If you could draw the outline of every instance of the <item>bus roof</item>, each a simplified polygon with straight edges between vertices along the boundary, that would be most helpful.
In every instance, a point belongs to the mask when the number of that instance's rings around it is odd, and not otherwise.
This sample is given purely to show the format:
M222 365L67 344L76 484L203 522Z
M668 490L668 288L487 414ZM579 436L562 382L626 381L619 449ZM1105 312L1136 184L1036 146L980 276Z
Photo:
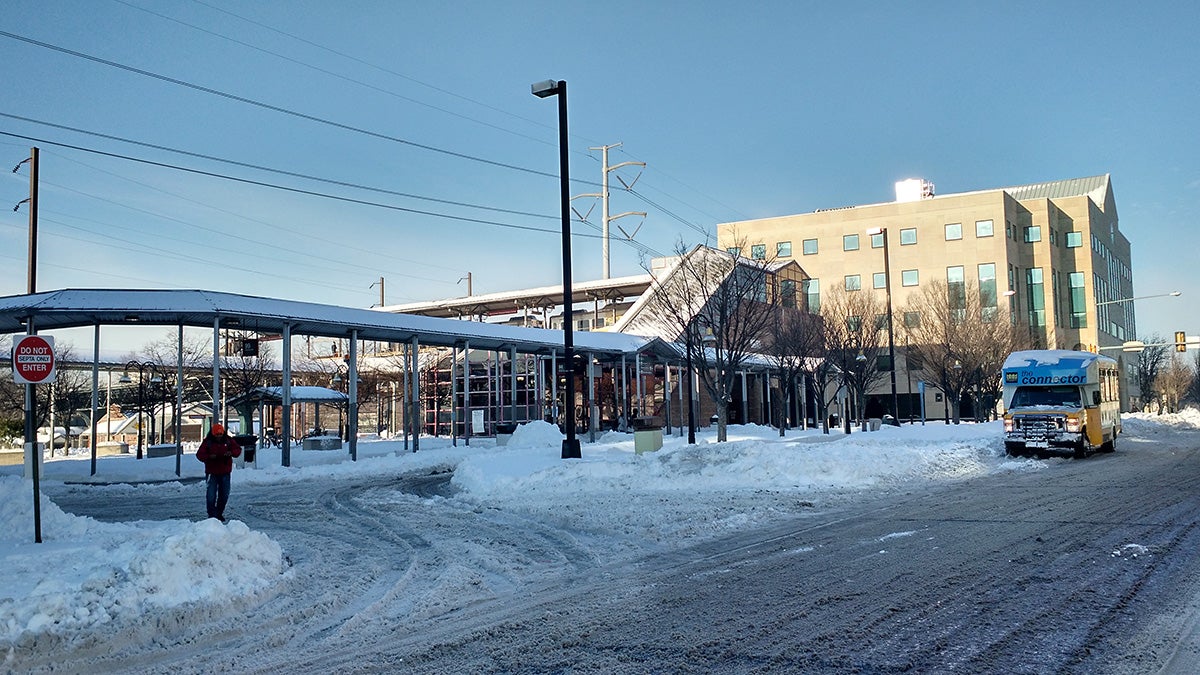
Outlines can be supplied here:
M1013 352L1007 357L1003 365L1003 369L1042 367L1075 368L1084 369L1097 362L1116 367L1116 361L1110 357L1090 352L1063 350L1028 350Z

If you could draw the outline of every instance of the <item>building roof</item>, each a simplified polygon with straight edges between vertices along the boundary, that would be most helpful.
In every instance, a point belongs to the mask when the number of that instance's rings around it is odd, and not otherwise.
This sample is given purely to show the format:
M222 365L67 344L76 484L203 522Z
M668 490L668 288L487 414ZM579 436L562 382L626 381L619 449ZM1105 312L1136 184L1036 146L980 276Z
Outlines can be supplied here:
M415 314L425 316L451 318L455 317L513 313L519 309L532 308L555 307L562 304L563 290L562 285L549 286L430 301L387 306L378 309L388 312ZM652 278L649 274L572 283L572 303L639 296L649 288Z
M1104 174L1090 177L1069 179L1002 188L1006 192L1019 201L1031 199L1051 199L1081 196L1086 196L1099 205L1103 206L1105 202L1105 196L1109 186L1110 174Z

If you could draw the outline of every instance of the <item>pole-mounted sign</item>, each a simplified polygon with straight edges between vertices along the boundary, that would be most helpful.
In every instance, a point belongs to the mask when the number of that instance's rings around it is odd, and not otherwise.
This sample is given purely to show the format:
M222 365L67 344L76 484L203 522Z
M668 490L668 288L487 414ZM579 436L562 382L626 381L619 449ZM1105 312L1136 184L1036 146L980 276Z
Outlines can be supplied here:
M18 384L41 384L53 382L56 374L56 359L54 349L54 340L53 336L28 335L21 338L13 347L12 360L14 382Z

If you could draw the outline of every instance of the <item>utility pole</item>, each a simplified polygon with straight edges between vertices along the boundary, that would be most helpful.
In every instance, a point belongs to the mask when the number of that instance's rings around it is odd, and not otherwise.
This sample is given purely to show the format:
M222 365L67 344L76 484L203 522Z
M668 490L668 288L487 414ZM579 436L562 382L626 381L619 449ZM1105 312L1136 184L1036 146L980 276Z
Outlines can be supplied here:
M472 294L472 272L467 272L466 276L459 279L456 283L462 282L464 279L467 283L467 295L469 298Z
M633 165L645 167L645 162L629 161L610 166L608 162L608 151L612 148L620 147L622 143L618 143L596 147L590 147L589 150L600 150L602 154L602 192L585 194L577 197L600 197L602 208L602 279L610 279L610 223L623 217L634 215L639 215L644 218L648 215L644 212L626 212L610 217L610 208L609 173L620 168ZM617 174L617 178L627 190L631 190L641 174L628 184ZM621 231L628 239L632 239L634 235ZM576 211L576 215L582 220L587 219ZM638 231L635 227L634 234Z
M33 503L35 543L42 543L40 504L40 466L41 452L38 446L36 431L36 398L33 384L25 384L25 412L24 429L26 453L31 463L31 475L33 487ZM28 203L29 213L29 233L27 293L34 294L36 290L38 207L39 161L40 152L38 147L32 147L30 157L17 164L13 170L13 174L27 161L30 165L30 186L29 197L16 205L13 210L17 210L21 203ZM36 331L33 316L28 316L26 322L28 335L34 335ZM52 416L49 442L53 449L54 432Z

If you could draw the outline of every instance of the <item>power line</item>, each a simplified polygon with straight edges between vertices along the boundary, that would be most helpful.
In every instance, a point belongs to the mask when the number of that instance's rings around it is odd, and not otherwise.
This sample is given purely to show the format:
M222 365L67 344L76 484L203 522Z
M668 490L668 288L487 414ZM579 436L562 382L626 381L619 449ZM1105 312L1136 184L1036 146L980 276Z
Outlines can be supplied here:
M210 267L214 261L210 258L203 258L147 245L141 241L125 239L111 234L109 238L134 247L144 252L178 260L200 263ZM285 274L281 274L276 270L265 272L245 267L241 267L241 272L259 276L268 276L274 279L280 279L342 291L359 292L358 286L343 286L315 281L311 278L290 276ZM57 236L93 245L125 251L126 249L114 246L103 240L97 241L58 233ZM50 223L87 233L92 234L89 230L54 219L42 218L42 222ZM98 223L92 219L79 218L87 222ZM280 269L288 269L281 265Z
M0 135L23 139L32 142L75 150L194 174L295 193L408 213L471 223L491 225L512 229L553 234L559 234L559 230L526 226L415 209L287 186L260 181L135 157L8 132L0 131Z
M559 235L561 230L532 227L420 210L308 190L248 179L140 158L8 132L0 131L0 135L23 139L31 142L76 150L82 152L165 168L262 187L357 204L472 223L491 225L512 229L545 233ZM617 239L634 248L658 255L653 249L649 249L634 240ZM598 239L602 236L575 232L573 236ZM226 161L219 158L212 158L216 161ZM595 228L595 224L587 223ZM164 147L168 151L175 151Z
M160 13L123 0L112 0L115 2L191 29L295 64L393 97L490 128L550 146L556 146L553 142L524 134L436 106L332 71L258 46ZM237 18L263 27L303 42L308 42L297 37L255 22L222 9L207 5L211 8ZM333 52L343 57L358 60L341 53ZM446 93L451 93L429 85L425 85ZM389 71L384 71L401 77L405 76Z
M300 256L302 260L309 260L319 255L312 251L302 251L275 243L263 242L213 228L186 221L175 217L162 214L125 204L103 197L41 179L43 184L67 191L133 211L211 233L224 238L238 240L272 250L284 251ZM373 274L378 272L378 268L359 265L335 258L324 260L357 271L364 271ZM434 279L396 272L388 271L389 275L405 277L425 281L440 281Z
M148 148L241 167L344 187L461 207L477 209L544 219L557 220L559 216L534 213L412 194L393 190L321 177L194 152L103 133L8 113L0 112L0 116L16 120Z
M31 38L0 30L0 36L4 37L115 68L238 102L321 124L412 147L493 166L556 179L558 174L541 171L436 147L381 133L275 105L145 70Z
M103 169L60 153L47 153L88 168L94 171L120 179L172 197L179 200L207 208L217 212L249 222L272 228L291 235L299 234L297 231L263 220L251 217L197 200L192 199L174 192ZM382 256L391 261L424 266L459 273L459 269L418 260L403 258L382 254L377 250L356 247L349 245L342 245L345 249L365 254Z

